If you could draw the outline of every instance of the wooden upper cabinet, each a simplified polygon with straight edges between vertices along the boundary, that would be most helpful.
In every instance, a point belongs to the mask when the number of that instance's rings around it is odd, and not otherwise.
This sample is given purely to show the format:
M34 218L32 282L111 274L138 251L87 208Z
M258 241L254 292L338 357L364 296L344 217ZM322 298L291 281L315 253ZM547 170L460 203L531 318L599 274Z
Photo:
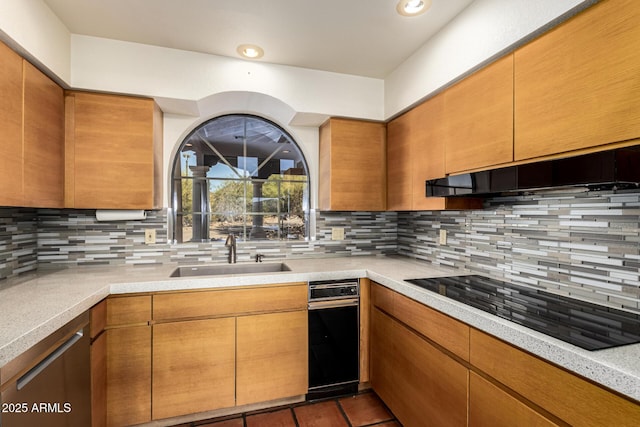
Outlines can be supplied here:
M415 107L415 113L413 117L414 150L415 154L413 158L414 164L414 185L419 191L414 191L414 200L425 197L425 180L445 177L445 159L446 123L444 119L444 95L440 94Z
M445 162L445 170L448 175L513 162L513 54L509 54L468 77L444 92L444 115L446 123Z
M387 210L435 210L480 208L483 204L477 199L427 197L425 184L427 180L445 177L445 122L443 114L444 96L440 94L426 101L388 123L387 128Z
M20 206L23 201L23 185L22 178L23 174L22 153L22 102L23 66L21 57L1 42L0 45L0 102L0 206Z
M161 205L162 130L162 113L152 99L79 92L69 92L66 98L66 157L65 206L77 208L134 209L151 209Z
M24 175L24 201L23 206L36 207L62 208L64 204L64 122L64 93L61 87L28 62L24 60L24 155L23 159Z
M319 204L320 210L347 211L381 211L386 209L386 127L385 123L335 118L331 118L320 127Z
M393 211L406 210L412 210L413 186L412 147L412 128L413 116L415 116L415 110L411 110L401 116L391 121L387 125L387 210Z
M0 43L0 130L0 205L11 206L43 207L58 208L63 207L64 193L64 97L62 88L4 44Z
M606 144L627 141L640 137L640 110L637 103L640 98L640 50L637 45L640 38L640 2L633 0L607 0L597 4L515 52L515 160L520 160L589 148Z

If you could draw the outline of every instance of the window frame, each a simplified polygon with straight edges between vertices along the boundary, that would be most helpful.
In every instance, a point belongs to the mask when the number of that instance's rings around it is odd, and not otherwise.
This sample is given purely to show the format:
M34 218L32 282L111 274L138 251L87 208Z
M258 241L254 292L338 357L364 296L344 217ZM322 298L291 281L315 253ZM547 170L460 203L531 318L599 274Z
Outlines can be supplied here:
M212 238L193 240L177 241L177 229L182 226L181 221L184 211L178 211L179 202L178 198L183 196L178 191L176 182L183 179L183 175L175 175L176 171L181 171L181 167L183 148L195 134L211 123L224 118L235 117L260 121L276 129L294 146L301 160L304 174L291 176L304 176L305 179L280 181L280 183L302 183L305 187L302 194L302 218L304 225L304 234L295 239L282 238L283 229L280 225L280 218L287 213L280 213L279 205L277 210L278 222L278 238L251 238L249 232L252 226L248 219L254 216L266 216L269 212L262 211L258 213L243 210L242 233L236 236L240 241L255 242L297 242L314 240L314 233L311 227L316 223L311 216L314 211L311 206L311 182L310 169L304 152L301 146L286 129L273 121L259 115L247 113L232 113L218 116L203 121L187 134L178 145L170 165L169 175L170 183L170 199L171 209L169 229L170 242L174 244L188 244L220 241L220 238ZM236 178L203 177L209 192L211 182L224 180L249 185L256 181L268 182L269 178L259 178L252 175L249 171L245 171ZM211 211L211 203L209 202L205 210L199 214L208 216L209 231L211 218L215 213ZM246 157L258 158L247 151L246 134L239 144L243 144L243 152ZM253 196L245 191L242 202L245 206L249 203L253 203ZM278 206L281 201L279 183ZM193 208L189 214L193 216Z

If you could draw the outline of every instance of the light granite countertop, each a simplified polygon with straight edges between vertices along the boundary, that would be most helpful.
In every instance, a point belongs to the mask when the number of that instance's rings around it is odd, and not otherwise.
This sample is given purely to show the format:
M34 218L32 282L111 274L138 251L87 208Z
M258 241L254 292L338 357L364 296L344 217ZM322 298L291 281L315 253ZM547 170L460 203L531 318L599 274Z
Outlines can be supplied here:
M253 274L173 278L168 277L177 265L145 266L84 267L55 271L44 271L3 281L0 285L0 368L68 322L111 294L195 289L363 277L368 278L529 352L639 401L640 399L640 343L605 350L588 351L407 283L405 279L459 275L467 272L432 265L402 257L356 256L339 258L316 258L285 260L291 271Z

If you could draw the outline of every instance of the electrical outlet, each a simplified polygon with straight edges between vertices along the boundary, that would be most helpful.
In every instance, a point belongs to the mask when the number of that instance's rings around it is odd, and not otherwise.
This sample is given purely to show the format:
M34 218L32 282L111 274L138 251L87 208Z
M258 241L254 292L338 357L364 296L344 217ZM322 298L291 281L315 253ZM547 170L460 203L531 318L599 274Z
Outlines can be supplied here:
M150 244L155 244L156 242L156 230L154 229L145 229L145 244L149 245Z
M340 227L332 227L332 231L331 238L333 240L344 240L345 237L344 228Z
M439 244L442 245L446 245L447 243L447 231L443 229L441 229L439 235Z

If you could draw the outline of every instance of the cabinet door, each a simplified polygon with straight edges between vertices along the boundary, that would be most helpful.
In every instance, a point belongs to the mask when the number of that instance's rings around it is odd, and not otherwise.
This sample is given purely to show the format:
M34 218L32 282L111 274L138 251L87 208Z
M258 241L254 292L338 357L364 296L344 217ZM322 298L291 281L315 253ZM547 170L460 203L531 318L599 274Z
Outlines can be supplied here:
M470 377L469 404L469 427L510 427L514 426L527 427L550 427L559 425L551 421L522 402L481 377L472 371Z
M24 60L24 150L23 154L24 180L24 206L37 207L62 208L64 204L64 96L62 88L29 63Z
M0 44L0 101L0 206L21 206L23 202L23 192L22 135L22 91L23 71L22 58L1 42Z
M320 161L319 206L321 210L380 211L386 209L386 127L384 123L332 118L320 127Z
M200 320L157 324L153 325L153 379L152 394L153 420L235 406L235 348L236 318L228 318Z
M67 173L65 203L67 207L118 209L150 209L158 206L160 193L158 186L161 180L159 176L162 148L157 126L161 121L161 115L153 100L121 96L86 93L72 93L67 98L67 134L66 149Z
M106 418L108 426L122 426L143 423L151 421L151 326L137 326L112 329L106 331L106 404L107 411Z
M487 374L525 398L571 425L580 426L640 426L640 406L637 401L632 401L610 392L590 382L479 331L471 329L470 342L470 361L473 366Z
M106 407L107 379L107 334L102 332L91 344L90 350L91 372L91 427L105 427L107 420L106 415L107 411ZM92 328L92 339L94 339L93 334L93 325Z
M637 45L640 38L640 2L633 0L609 1L600 2L558 27L515 52L515 160L527 159L640 138L640 115L638 111L640 64L640 50Z
M370 382L373 389L391 410L394 411L395 405L393 398L393 384L395 381L395 370L396 364L394 360L395 355L393 339L393 322L391 318L375 307L372 307L371 314L371 320L370 363Z
M395 343L394 350L396 355L393 384L394 393L392 410L402 424L407 427L428 425L433 426L457 426L462 427L467 425L468 369L454 360L400 323L395 322L392 331Z
M414 110L412 110L391 121L387 125L387 210L395 211L408 210L412 210L413 186L412 145L412 129Z
M237 317L237 385L236 404L242 405L302 395L308 391L308 352L307 311L299 311Z
M513 54L509 54L465 79L444 92L444 115L446 122L445 162L446 173L453 174L464 171L489 167L513 161Z

